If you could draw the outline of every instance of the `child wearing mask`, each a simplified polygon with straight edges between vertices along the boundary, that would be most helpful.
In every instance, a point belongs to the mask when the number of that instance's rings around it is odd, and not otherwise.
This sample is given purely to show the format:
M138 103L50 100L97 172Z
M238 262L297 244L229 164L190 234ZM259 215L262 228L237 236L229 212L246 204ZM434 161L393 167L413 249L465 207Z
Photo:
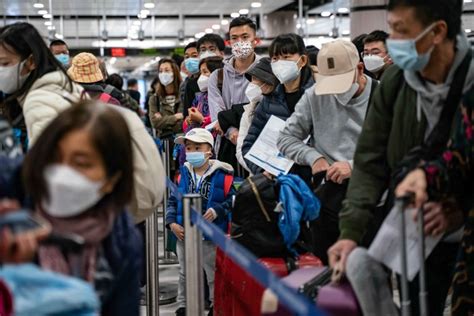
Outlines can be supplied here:
M247 134L257 108L260 103L265 96L269 96L274 90L279 83L278 80L273 73L271 67L271 61L269 57L263 57L245 73L245 76L250 83L247 87L245 93L250 102L244 106L244 113L241 118L236 148L236 156L239 163L249 172L251 171L246 164L242 154L242 146Z
M196 193L201 195L203 208L202 212L204 218L226 231L228 223L228 215L231 208L232 196L235 192L232 186L233 180L233 168L229 164L216 160L211 160L214 139L211 133L201 128L194 128L185 135L176 139L175 143L185 145L187 161L181 169L181 175L179 181L179 191L183 194ZM185 315L186 300L185 295L185 266L184 248L183 203L174 196L170 196L166 213L166 225L177 236L177 254L180 267L179 272L178 294L177 301L179 305L176 315ZM214 296L214 278L216 247L208 240L204 240L202 245L203 253L203 267L206 273L210 294L209 298L212 305ZM212 315L212 309L208 315Z
M193 128L198 127L205 127L211 123L208 100L208 84L209 78L212 72L223 67L223 57L215 56L202 59L199 65L200 71L200 75L197 81L198 86L201 93L196 96L192 103L192 105L188 112L188 115L183 123L183 129L186 133Z

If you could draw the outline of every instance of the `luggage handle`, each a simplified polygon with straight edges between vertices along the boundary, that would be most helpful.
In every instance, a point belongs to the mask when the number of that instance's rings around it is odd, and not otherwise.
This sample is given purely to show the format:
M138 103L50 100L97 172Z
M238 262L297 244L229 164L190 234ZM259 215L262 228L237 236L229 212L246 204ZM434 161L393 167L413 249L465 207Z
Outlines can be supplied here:
M410 308L411 303L409 297L408 281L407 276L407 254L405 216L405 208L414 201L415 193L410 192L405 195L396 199L395 202L395 206L399 209L400 213L401 251L401 269L402 273L401 278L402 295L401 306L402 316L410 316L411 311ZM419 285L420 290L419 293L419 311L421 316L428 316L426 280L425 267L425 256L424 223L423 205L417 212L417 219L419 238L419 258L420 262Z

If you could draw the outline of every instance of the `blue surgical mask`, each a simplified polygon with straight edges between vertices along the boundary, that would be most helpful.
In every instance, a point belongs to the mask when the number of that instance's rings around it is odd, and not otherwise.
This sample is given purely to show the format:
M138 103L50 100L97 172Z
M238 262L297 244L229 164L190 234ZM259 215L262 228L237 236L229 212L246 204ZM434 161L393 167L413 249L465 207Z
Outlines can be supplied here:
M193 167L198 168L204 165L207 159L206 160L206 156L204 152L186 152L186 159Z
M185 60L185 65L186 69L192 74L195 74L199 72L199 58L189 58Z
M386 42L389 54L395 64L404 70L419 71L425 68L429 61L432 53L433 47L425 54L419 54L416 47L416 43L427 34L431 31L435 24L433 23L421 33L414 39L387 39Z
M70 58L68 54L57 54L59 55L55 55L55 58L64 66L69 66L69 60Z

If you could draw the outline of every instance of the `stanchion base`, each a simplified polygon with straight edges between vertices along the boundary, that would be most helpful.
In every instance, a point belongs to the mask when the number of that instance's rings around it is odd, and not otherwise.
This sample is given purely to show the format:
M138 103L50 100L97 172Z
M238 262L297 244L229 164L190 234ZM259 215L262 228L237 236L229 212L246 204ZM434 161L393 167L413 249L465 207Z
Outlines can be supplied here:
M160 284L159 305L166 305L171 304L175 302L177 297L177 285L175 284Z
M168 259L166 258L159 258L158 262L159 266L164 265L169 265L178 264L178 262L177 258L173 259L173 258Z

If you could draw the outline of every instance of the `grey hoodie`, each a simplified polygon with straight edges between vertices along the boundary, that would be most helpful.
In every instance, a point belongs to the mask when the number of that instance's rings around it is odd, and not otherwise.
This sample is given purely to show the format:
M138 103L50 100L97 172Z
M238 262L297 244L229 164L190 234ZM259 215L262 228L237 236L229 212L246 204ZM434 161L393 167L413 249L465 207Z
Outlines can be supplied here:
M417 92L417 113L418 121L421 121L421 110L425 115L428 123L425 135L427 138L438 121L441 114L441 111L447 97L455 72L464 58L470 48L470 45L465 34L462 32L456 37L456 53L454 61L447 78L443 84L435 84L425 81L417 72L404 70L404 75L405 79L409 86ZM465 92L471 87L474 80L474 62L471 62L465 82L463 92Z
M224 61L224 70L222 94L218 87L218 69L211 74L208 85L208 100L210 113L212 121L217 120L217 114L221 111L230 109L233 104L237 104L250 103L245 94L245 91L249 83L245 76L245 72L240 73L235 70L234 65L235 57L232 56ZM261 57L255 54L255 60L249 68L251 68Z
M286 122L285 127L280 133L277 145L283 155L301 165L312 166L316 160L323 157L331 164L338 161L348 161L352 167L356 144L366 115L372 83L372 79L366 76L367 84L362 94L355 98L350 100L348 104L341 104L334 95L315 95L315 86L308 89L297 104L294 112ZM312 136L312 146L308 145L303 142L308 136Z

